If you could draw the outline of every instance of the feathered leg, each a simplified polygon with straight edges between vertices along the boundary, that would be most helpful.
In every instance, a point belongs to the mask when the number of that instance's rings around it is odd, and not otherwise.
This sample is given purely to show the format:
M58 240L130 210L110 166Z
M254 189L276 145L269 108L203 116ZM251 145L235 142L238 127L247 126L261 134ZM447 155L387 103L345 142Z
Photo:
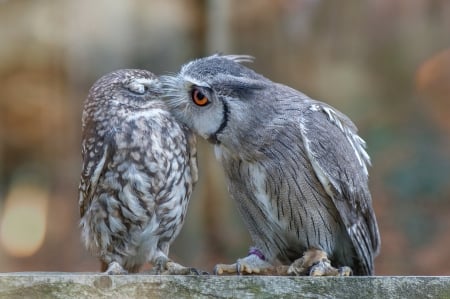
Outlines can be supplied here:
M269 275L276 274L277 270L273 265L266 261L265 256L256 248L251 248L248 256L237 260L237 262L233 264L217 264L214 269L214 273L217 275L244 274Z

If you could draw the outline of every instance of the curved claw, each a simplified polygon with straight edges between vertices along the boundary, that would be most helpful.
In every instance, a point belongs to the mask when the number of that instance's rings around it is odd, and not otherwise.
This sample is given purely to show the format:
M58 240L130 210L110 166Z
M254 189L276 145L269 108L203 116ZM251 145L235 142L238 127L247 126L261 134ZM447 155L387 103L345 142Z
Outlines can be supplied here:
M199 276L200 275L210 275L210 273L206 271L196 269L196 270Z
M186 267L172 261L168 261L166 264L166 270L165 272L164 270L162 274L169 275L200 275L205 272L201 272L195 268L191 267Z
M237 263L233 263L235 264L217 264L214 268L213 273L216 275L236 274L238 274Z
M343 266L343 267L338 268L338 276L352 276L353 274L353 272L351 268L347 266Z
M169 261L170 260L166 257L163 256L159 257L155 260L154 265L150 272L148 273L155 275L160 275L164 273L167 269L167 265Z
M104 273L104 274L111 275L121 275L128 274L128 271L123 268L119 263L114 261L115 262L111 262L108 266L108 268Z
M189 267L185 267L181 265L177 264L177 265L179 265L174 268L170 269L165 273L163 274L176 275L209 275L209 273L205 271L197 269L198 268Z
M311 248L305 252L303 256L292 263L289 267L287 273L289 275L298 275L321 276L349 276L353 274L351 268L345 266L338 269L332 266L331 262L328 258L327 253L319 249Z
M272 274L277 272L277 270L274 266L255 255L252 254L248 256L237 260L237 262L229 265L225 264L219 264L215 266L214 270L214 274L218 275L235 274L243 275L254 274Z
M313 265L310 270L309 275L312 276L338 276L338 269L332 267L328 259L326 260L322 260Z
M160 257L155 260L154 266L152 270L148 272L148 274L157 275L207 275L210 273L203 271L195 269L197 268L183 266L165 257Z
M310 274L310 276L351 276L353 272L351 268L347 266L345 266L338 268L331 266L331 264L324 262L320 262L311 267Z
M239 259L236 264L237 272L239 275L248 274L258 274L262 271L261 270L258 266L251 264L246 261L242 259Z

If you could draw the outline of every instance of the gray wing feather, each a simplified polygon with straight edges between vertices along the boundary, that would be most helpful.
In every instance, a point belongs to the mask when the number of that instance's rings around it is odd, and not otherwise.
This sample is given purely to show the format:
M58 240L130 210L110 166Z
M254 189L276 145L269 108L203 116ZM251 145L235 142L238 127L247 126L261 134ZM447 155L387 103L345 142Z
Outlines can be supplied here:
M355 125L344 115L322 103L314 103L305 111L301 120L301 131L309 159L318 178L336 207L351 239L359 260L362 271L367 274L373 274L373 259L378 254L380 243L378 228L372 206L370 193L368 189L368 176L367 167L370 163L369 157L364 149L365 145L363 140L357 135Z

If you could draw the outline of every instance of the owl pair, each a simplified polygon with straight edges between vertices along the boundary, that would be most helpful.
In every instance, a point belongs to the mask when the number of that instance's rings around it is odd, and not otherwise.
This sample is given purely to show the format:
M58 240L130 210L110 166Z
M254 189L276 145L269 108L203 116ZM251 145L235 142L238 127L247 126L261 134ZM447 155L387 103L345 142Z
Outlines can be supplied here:
M225 171L230 195L236 203L254 243L248 255L231 265L216 265L215 273L248 273L296 275L374 275L373 261L380 248L379 232L368 187L368 166L370 162L364 143L350 119L335 109L282 84L275 83L241 64L252 59L247 56L227 56L215 55L186 63L177 75L157 77L144 70L120 70L102 77L91 89L84 108L82 123L82 147L83 167L80 186L80 206L82 238L87 248L102 261L102 270L110 274L137 273L145 262L153 263L153 274L199 274L197 270L177 264L169 259L169 247L183 225L190 196L197 179L196 142L194 133L214 144L215 152Z

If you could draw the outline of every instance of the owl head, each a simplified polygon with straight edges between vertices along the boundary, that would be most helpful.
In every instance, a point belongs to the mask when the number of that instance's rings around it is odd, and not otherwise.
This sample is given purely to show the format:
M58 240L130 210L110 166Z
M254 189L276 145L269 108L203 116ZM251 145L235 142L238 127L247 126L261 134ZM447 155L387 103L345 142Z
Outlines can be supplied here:
M89 110L89 106L95 106L102 109L107 109L111 111L115 111L123 109L138 109L145 108L161 95L160 84L156 76L152 73L146 70L130 69L121 69L107 74L98 79L91 88L86 103L86 109Z
M156 108L168 109L161 99L161 87L158 79L154 74L146 70L128 69L121 69L107 74L103 76L94 83L85 102L82 118L82 130L94 133L100 129L118 125L125 118L133 115L133 112Z
M252 57L248 56L230 55L226 56L214 55L192 61L184 65L178 73L173 75L163 76L161 78L167 105L175 117L205 139L217 144L230 145L242 142L233 142L240 138L245 138L260 121L264 121L264 110L257 106L265 105L266 100L258 95L266 91L272 82L240 63L252 61Z

